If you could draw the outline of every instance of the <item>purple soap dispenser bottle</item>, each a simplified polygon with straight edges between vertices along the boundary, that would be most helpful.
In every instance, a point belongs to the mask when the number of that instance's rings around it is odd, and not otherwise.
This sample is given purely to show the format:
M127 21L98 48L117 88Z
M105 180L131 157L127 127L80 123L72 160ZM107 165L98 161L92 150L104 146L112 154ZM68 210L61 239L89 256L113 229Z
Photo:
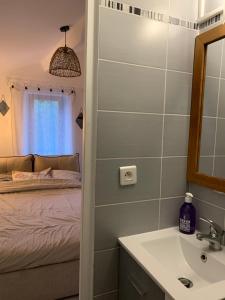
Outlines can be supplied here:
M196 211L194 205L193 206L192 201L193 195L190 193L186 193L185 196L185 201L181 207L180 209L179 224L179 231L185 234L192 234L195 232L196 222Z

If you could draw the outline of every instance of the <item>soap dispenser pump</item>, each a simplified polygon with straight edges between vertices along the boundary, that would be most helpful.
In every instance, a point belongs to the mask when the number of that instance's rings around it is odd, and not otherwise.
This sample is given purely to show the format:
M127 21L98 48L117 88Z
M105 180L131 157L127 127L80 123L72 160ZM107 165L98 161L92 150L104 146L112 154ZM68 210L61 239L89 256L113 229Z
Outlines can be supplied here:
M183 204L180 209L179 224L179 231L185 234L192 234L195 232L196 222L196 211L194 205L193 206L192 201L193 195L190 193L186 193L185 196L185 200Z

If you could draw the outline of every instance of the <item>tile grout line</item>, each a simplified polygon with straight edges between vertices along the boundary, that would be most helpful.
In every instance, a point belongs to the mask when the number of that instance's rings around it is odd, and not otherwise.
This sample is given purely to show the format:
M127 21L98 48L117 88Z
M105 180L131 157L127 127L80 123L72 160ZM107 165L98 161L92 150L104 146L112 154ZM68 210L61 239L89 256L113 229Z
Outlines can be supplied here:
M110 248L101 250L97 250L93 251L96 253L94 254L99 254L112 251L117 250L121 249L119 248L121 247L112 247L114 248Z
M109 207L123 205L131 204L135 204L149 202L159 201L160 198L153 198L151 199L139 200L133 201L129 201L116 203L112 203L104 204L96 205L95 208L106 207L111 206Z
M207 75L204 77L209 78L216 79L225 81L225 78L223 77L217 77L215 76Z
M112 203L96 205L95 208L105 207L112 206L124 205L131 204L136 204L148 202L152 202L161 200L165 200L176 199L184 196L182 195L178 195L176 196L164 197L160 198L160 197L150 199L140 200L125 202Z
M221 117L217 116L213 117L215 116L203 116L205 115L201 116L206 119L215 119L224 120L225 118L225 117ZM219 89L218 88L218 90L219 90Z
M225 211L225 208L222 207L211 203L205 200L199 198L195 196L194 197L194 198L203 203L208 205L219 209Z
M114 293L118 293L118 289L114 289L116 290L111 290L111 291L99 294L98 294L93 297L97 299L97 297L106 296Z
M212 158L215 156L213 155L202 155L199 157L204 158ZM225 157L225 155L216 155L216 157L223 158Z
M165 159L182 158L186 158L189 156L185 155L187 156L162 156L164 157L159 156L141 157L142 156L138 157L116 157L102 158L98 158L95 160L100 161L117 160L129 160L146 159L161 159L161 158ZM211 156L210 156L208 157L213 157Z
M95 135L96 143L95 168L95 172L96 174L97 156L97 144L98 126L98 120L99 116L98 115L99 97L99 91L98 87L99 85L99 65L100 47L100 30L101 20L101 16L100 11L98 6L98 16L97 33L98 40L97 51L97 58L96 56L97 63L96 70L97 74L96 83L96 90L97 88L96 95L96 133ZM96 196L95 194L94 201L94 208L96 204ZM96 195L96 190L95 193Z
M164 116L179 117L184 117L189 118L190 116L191 115L179 114L174 114L168 113L162 112L164 113L145 112L128 111L111 110L105 110L99 109L96 111L103 113L112 113L125 114L129 114L146 115L162 116L166 115ZM165 76L167 73L168 72L165 72Z
M163 162L164 144L164 138L165 124L165 120L166 102L167 82L167 74L168 60L169 42L169 25L167 28L167 33L166 52L166 58L165 62L166 68L165 75L164 90L164 94L163 111L162 130L161 150L161 154L160 171L160 196L159 203L158 222L158 231L160 228L161 219L160 221L161 215L161 206L162 188L163 170ZM169 1L169 5L170 7L170 3Z
M166 71L185 74L189 75L193 75L192 74L191 72L184 71L173 69L162 68L158 67L143 65L132 63L120 61L110 60L112 59L99 58L100 63L101 62L105 62L118 64L127 65L135 67L145 68L155 70Z

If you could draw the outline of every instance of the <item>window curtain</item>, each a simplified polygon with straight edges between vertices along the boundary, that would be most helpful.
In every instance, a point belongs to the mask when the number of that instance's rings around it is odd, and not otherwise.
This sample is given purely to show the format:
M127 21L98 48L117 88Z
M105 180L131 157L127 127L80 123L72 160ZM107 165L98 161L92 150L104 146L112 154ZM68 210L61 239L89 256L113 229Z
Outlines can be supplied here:
M74 141L74 103L73 95L63 93L28 91L19 91L17 88L12 89L13 117L13 147L15 155L25 155L29 153L34 153L42 155L61 155L74 153L75 146Z
M11 88L11 100L12 98L11 105L11 114L12 140L12 149L13 155L21 155L25 154L23 150L24 140L24 132L23 128L24 128L23 122L25 115L24 117L23 97L23 92L20 90L16 88Z

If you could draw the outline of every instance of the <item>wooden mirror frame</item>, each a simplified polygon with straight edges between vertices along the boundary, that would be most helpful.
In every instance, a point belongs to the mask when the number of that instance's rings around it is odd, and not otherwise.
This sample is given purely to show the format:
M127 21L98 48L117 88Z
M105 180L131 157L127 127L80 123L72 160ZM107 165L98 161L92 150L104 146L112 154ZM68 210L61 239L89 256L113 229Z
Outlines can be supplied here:
M196 37L195 44L194 66L193 69L192 93L191 110L190 122L189 139L188 152L187 173L187 181L195 183L201 185L220 191L225 192L225 179L207 175L199 172L199 166L200 148L201 142L202 120L204 96L205 78L205 74L207 54L207 46L212 43L224 38L225 38L225 24L224 24L203 33Z

